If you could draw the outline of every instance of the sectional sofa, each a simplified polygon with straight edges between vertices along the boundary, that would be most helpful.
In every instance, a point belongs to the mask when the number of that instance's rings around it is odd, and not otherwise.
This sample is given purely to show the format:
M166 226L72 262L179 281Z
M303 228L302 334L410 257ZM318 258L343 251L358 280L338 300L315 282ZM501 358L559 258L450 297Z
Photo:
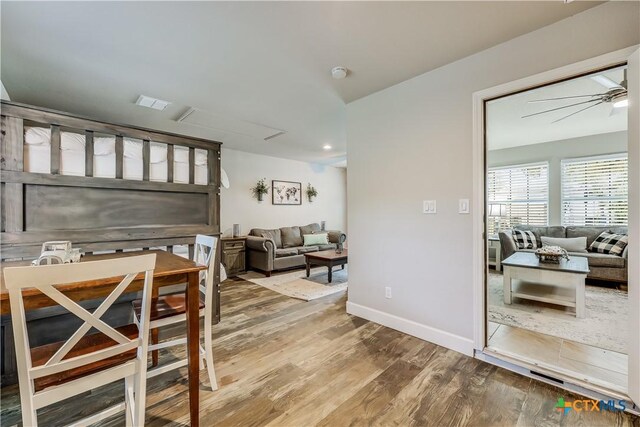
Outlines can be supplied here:
M588 258L590 272L587 277L593 279L620 282L628 282L628 245L621 256L585 251L569 252L569 256L582 256ZM588 227L584 226L554 226L540 227L522 225L514 227L514 229L533 232L539 242L541 236L563 238L586 237L586 243L587 249L599 234L605 231L617 234L628 234L628 228L623 226ZM517 251L535 252L535 249L518 249L512 236L512 229L507 229L499 233L502 255L503 260Z
M320 224L314 223L303 226L284 227L277 229L265 229L255 228L250 231L246 241L248 269L261 271L270 277L272 271L304 266L305 262L304 254L306 253L332 249L336 249L338 245L344 243L347 235L341 231L321 231ZM304 246L304 234L318 234L323 233L328 234L328 243L321 245Z

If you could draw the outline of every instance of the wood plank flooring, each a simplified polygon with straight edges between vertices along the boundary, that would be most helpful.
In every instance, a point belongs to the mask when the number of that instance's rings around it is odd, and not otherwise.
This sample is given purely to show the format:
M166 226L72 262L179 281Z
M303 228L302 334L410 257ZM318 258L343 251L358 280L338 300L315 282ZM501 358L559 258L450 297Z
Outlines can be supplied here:
M214 356L220 389L215 392L210 391L205 370L201 374L201 424L205 426L419 426L544 426L565 425L640 426L639 418L624 413L571 411L565 416L553 408L559 396L571 401L578 396L370 322L346 314L344 293L309 302L289 298L246 281L226 281L222 287L222 322L214 328ZM184 370L177 370L149 380L146 425L151 426L188 426L187 385ZM116 383L39 411L40 426L63 425L121 400L124 386ZM6 426L20 424L18 386L2 388L1 425ZM161 361L183 356L183 349L161 353ZM122 415L103 422L104 426L124 425Z

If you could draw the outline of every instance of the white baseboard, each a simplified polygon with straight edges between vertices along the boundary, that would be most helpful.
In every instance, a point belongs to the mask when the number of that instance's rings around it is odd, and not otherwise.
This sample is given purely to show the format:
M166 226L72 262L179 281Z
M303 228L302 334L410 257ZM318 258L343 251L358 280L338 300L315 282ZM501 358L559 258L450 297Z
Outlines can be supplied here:
M465 338L451 333L434 328L403 318L374 309L357 304L348 301L346 306L348 314L354 315L416 337L464 354L473 357L474 353L474 343L472 339Z

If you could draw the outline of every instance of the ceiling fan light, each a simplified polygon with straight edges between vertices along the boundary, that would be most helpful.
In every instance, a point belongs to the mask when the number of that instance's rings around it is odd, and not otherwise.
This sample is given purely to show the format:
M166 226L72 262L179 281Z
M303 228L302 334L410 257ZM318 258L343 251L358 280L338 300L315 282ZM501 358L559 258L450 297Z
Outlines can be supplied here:
M613 107L616 108L621 108L626 107L629 105L629 101L628 98L627 98L620 100L613 103Z

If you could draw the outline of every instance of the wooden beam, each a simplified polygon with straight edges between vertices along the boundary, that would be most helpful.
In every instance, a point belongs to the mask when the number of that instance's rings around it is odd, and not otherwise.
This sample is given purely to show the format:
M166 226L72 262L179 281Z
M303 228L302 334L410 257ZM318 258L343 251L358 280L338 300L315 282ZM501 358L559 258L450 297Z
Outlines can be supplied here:
M0 171L0 178L1 182L28 184L60 186L96 188L106 188L153 191L161 191L187 193L207 193L211 190L207 186L192 184L171 183L148 181L125 180L110 178L87 177L66 175L52 175L35 173L8 171Z
M151 162L150 157L150 140L143 140L143 151L142 155L143 167L143 181L149 181L150 175L150 166Z
M78 130L90 130L99 133L114 135L120 135L136 139L147 140L165 143L205 149L215 148L220 146L220 142L195 137L191 137L136 127L102 122L89 118L76 116L63 112L48 110L43 108L2 101L2 115L15 118L20 118L33 121L40 123L45 123L54 124Z
M94 133L91 131L85 131L85 176L92 177L94 172Z
M1 118L0 130L1 138L1 166L2 170L23 171L23 155L24 151L23 144L24 133L23 122L22 118L8 117L3 115Z
M195 150L193 147L189 147L189 155L188 159L189 163L189 184L194 184L195 180Z
M113 241L127 241L166 238L164 239L178 238L200 234L214 235L219 233L219 226L199 225L171 225L169 226L155 226L123 227L103 229L56 230L14 232L5 232L0 234L0 239L2 243L2 248L18 245L33 244L40 244L44 241L57 240L69 240L75 243L95 242L97 235L102 242Z
M215 186L215 173L216 169L215 167L217 154L217 150L207 150L207 172L208 170L207 179L207 184L211 186Z
M22 232L24 229L24 199L23 184L17 183L6 183L4 191L4 200L3 200L5 212L5 232Z
M124 151L124 147L123 136L119 135L115 137L115 175L116 179L122 179L123 177Z
M221 151L222 150L218 149L214 158L214 162L215 168L213 172L213 176L215 188L215 207L213 210L213 216L211 219L211 224L220 224L220 202L221 168Z
M85 254L89 254L95 251L102 251L120 249L134 249L144 247L152 247L167 246L167 251L172 252L174 245L187 245L195 240L195 234L192 236L173 238L159 239L145 239L125 241L108 241L86 242L79 244L80 247ZM33 258L39 256L41 252L41 243L34 243L22 245L2 245L2 259L21 258Z
M51 128L50 155L50 173L56 175L60 173L61 144L61 138L60 127L57 125L51 125L50 130Z
M172 144L167 144L167 182L172 184L174 180L173 175L174 177L174 145Z

